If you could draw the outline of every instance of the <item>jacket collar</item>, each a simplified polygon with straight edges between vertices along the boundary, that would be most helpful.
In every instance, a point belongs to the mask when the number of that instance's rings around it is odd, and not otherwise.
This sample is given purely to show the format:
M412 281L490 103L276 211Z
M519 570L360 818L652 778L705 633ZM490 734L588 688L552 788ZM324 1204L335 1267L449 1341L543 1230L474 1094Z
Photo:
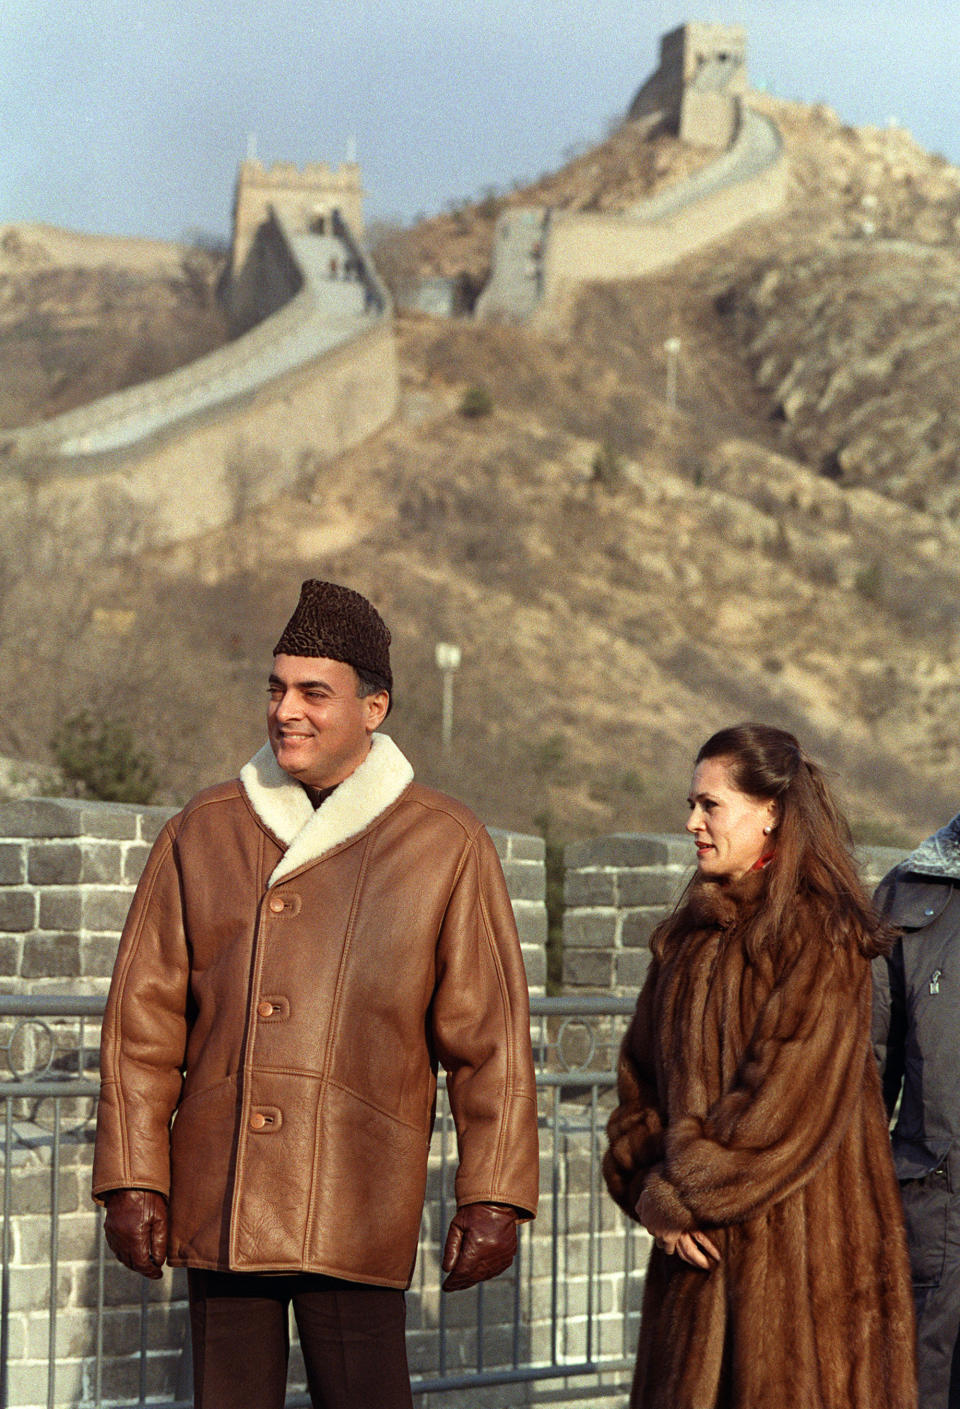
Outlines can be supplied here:
M278 766L268 742L241 770L240 781L258 819L287 848L268 880L271 885L304 865L317 860L343 842L360 833L400 797L414 777L412 766L389 736L376 733L371 738L371 751L358 767L315 811L304 789Z
M922 843L903 863L903 869L910 872L942 878L960 879L960 813L951 821Z

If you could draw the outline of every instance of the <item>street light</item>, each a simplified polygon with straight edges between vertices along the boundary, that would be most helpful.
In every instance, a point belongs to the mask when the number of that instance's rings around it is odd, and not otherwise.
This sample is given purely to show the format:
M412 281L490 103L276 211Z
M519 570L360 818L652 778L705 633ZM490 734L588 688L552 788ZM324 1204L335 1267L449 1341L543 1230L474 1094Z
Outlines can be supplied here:
M454 643L438 642L435 648L435 662L443 677L442 738L442 747L445 752L449 750L452 741L453 723L453 677L461 662L461 648Z
M677 361L681 346L680 337L672 336L666 339L663 346L667 356L666 379L666 401L669 408L675 411L677 403Z

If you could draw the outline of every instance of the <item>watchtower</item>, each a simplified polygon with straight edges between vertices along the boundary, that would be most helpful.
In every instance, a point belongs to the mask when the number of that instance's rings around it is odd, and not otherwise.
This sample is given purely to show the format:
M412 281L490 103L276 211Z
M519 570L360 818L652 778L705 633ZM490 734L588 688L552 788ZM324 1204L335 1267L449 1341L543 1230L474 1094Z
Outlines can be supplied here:
M643 85L634 99L628 114L630 120L659 113L685 142L695 145L722 148L728 146L736 132L738 99L748 90L746 59L746 31L740 26L691 22L661 37L659 68Z
M349 161L332 170L326 163L310 163L301 169L291 163L276 163L266 168L255 158L240 163L234 205L231 275L235 279L243 268L257 232L274 209L299 233L330 234L333 211L337 211L356 238L361 241L364 232L363 211L363 191L359 165Z

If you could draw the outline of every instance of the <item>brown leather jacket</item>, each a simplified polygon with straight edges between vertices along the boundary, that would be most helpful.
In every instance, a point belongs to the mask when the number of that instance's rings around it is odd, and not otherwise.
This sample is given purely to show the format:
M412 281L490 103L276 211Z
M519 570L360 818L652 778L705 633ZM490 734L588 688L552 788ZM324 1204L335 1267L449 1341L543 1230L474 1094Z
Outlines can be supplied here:
M402 1288L413 1275L439 1064L445 1068L461 1153L455 1188L457 1204L498 1200L535 1214L538 1172L535 1092L524 969L503 873L488 833L466 807L413 782L412 768L389 738L377 734L369 756L315 813L303 789L278 768L267 745L244 769L239 780L201 792L162 832L147 863L122 937L104 1022L93 1193L142 1186L170 1196L170 1263L223 1270L306 1270Z

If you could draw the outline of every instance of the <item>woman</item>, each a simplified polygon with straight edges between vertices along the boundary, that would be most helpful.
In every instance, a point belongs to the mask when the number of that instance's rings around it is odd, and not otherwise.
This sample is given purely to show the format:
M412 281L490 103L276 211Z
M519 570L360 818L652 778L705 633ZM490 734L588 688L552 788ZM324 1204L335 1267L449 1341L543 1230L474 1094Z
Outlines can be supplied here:
M651 936L652 962L619 1058L619 1104L609 1121L604 1173L611 1194L655 1239L646 1284L631 1409L913 1409L916 1404L912 1299L900 1205L876 1066L869 1047L870 959L885 949L889 938L861 889L849 851L849 834L819 768L804 756L793 735L761 724L744 724L713 735L696 756L687 827L697 846L697 872L677 909Z

